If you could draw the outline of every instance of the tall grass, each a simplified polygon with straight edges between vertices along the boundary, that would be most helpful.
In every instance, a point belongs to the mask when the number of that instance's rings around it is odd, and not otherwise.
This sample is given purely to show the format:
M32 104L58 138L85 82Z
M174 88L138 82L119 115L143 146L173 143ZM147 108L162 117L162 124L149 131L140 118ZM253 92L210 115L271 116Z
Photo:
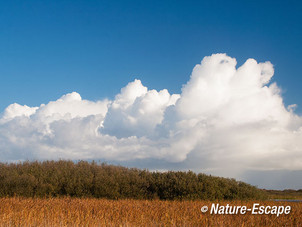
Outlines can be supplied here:
M113 200L85 198L72 198L68 197L62 198L29 198L13 197L11 198L0 198L0 226L302 226L302 203L291 203L264 201L258 202L262 205L290 205L292 209L291 213L287 215L283 214L278 217L275 215L253 215L249 214L241 215L215 215L207 213L201 213L200 208L205 205L211 206L212 202L206 201L172 201L150 200ZM254 202L238 201L219 201L219 204L244 205L251 208Z

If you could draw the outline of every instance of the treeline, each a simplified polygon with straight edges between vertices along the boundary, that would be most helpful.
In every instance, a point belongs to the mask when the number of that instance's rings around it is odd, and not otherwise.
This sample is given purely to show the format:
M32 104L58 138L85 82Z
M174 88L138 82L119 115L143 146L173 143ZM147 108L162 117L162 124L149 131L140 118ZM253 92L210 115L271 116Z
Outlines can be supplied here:
M71 161L45 161L43 162L4 163L0 164L0 197L13 196L36 197L55 197L60 196L83 197L90 197L116 199L130 198L139 199L160 199L164 200L183 199L196 199L209 200L224 199L228 200L239 199L243 200L250 199L262 199L266 197L266 192L248 184L230 179L210 176L203 174L196 174L190 171L186 172L153 172L131 168L131 169L125 167L82 161L75 163Z
M272 199L302 199L302 189L296 190L290 189L286 189L284 190L266 190L267 193L269 198Z

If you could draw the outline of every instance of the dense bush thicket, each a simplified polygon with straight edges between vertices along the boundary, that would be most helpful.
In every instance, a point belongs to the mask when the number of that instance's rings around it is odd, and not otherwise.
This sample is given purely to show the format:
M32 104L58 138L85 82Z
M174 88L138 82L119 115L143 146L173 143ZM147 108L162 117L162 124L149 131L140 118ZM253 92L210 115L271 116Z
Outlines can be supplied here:
M265 192L251 185L231 179L210 176L203 174L196 174L192 172L150 172L146 170L131 169L123 167L82 161L75 163L71 161L45 161L43 162L26 162L15 164L0 164L0 196L17 196L34 197L57 196L86 197L90 197L116 199L128 198L143 199L161 199L165 200L180 199L204 199L208 200L223 199L261 199L265 197Z

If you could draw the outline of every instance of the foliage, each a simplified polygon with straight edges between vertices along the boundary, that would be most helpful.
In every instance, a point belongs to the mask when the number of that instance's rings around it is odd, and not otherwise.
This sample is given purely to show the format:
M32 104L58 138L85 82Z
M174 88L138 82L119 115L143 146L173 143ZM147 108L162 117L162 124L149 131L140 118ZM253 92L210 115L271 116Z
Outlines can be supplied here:
M132 169L123 167L84 161L74 163L73 161L59 161L27 162L20 163L0 164L0 197L12 196L35 197L55 197L59 196L82 197L89 197L115 199L121 199L130 198L134 199L189 200L195 200L199 199L208 200L225 199L229 200L238 199L242 200L251 199L262 199L266 197L266 192L248 184L230 179L210 176L203 174L196 174L191 171L185 172L151 172L146 170Z

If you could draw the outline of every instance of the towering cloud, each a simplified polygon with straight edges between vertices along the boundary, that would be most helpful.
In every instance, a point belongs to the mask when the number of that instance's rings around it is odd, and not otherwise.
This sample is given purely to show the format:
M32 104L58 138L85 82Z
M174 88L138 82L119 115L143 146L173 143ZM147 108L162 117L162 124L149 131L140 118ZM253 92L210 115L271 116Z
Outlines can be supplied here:
M153 162L155 169L157 160L170 164L177 163L178 168L198 170L211 170L217 173L225 173L229 171L230 175L246 170L302 170L302 118L294 113L294 105L285 108L277 83L269 83L274 73L273 65L269 62L258 63L253 59L249 59L240 67L236 69L236 60L224 54L215 54L203 59L201 63L195 66L190 79L182 88L181 94L171 94L165 89L160 91L150 90L138 80L131 82L118 93L114 100L104 100L96 102L85 100L76 92L64 95L59 99L37 107L30 107L17 104L12 104L5 109L0 120L0 141L1 147L0 156L1 160L48 159L104 159L111 161L149 160L151 167Z
M148 137L152 135L156 126L162 122L165 110L169 105L174 105L180 95L170 95L168 91L165 89L158 92L155 90L149 90L142 85L141 81L136 80L133 82L129 83L126 87L121 89L121 93L117 95L115 99L109 108L101 132L106 133L119 138L133 136L137 136L139 137L144 136Z

